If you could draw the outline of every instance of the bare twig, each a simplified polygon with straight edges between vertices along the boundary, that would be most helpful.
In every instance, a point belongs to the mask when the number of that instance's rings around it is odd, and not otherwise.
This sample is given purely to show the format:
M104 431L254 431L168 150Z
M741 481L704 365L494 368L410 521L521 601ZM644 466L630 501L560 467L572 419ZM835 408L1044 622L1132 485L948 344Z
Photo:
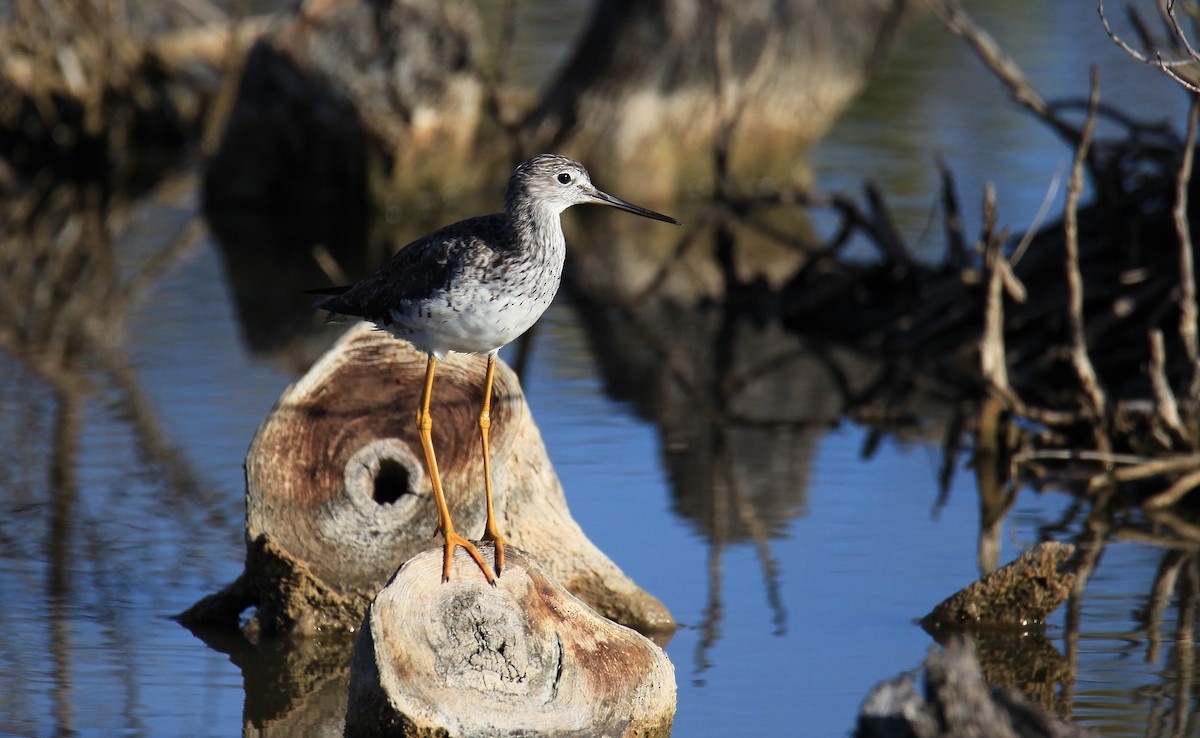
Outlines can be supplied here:
M1089 111L1084 123L1076 150L1067 190L1064 220L1064 227L1068 297L1068 319L1072 344L1071 349L1072 363L1098 422L1103 424L1105 420L1106 399L1088 354L1084 329L1083 306L1083 283L1079 260L1077 204L1082 192L1084 163L1088 156L1093 132L1099 95L1098 73L1094 65L1091 71L1091 86Z
M1162 475L1200 471L1200 455L1191 454L1182 456L1173 456L1145 461L1098 475L1089 482L1089 489L1094 489L1112 483L1122 483L1140 480Z
M962 269L968 262L966 243L953 175L940 156L935 160L941 177L945 232L947 241L946 248L945 267L954 270Z
M1106 32L1111 40L1135 60L1158 68L1185 88L1191 91L1200 93L1200 89L1195 82L1183 77L1177 68L1187 69L1194 65L1197 58L1186 38L1174 15L1174 0L1167 0L1165 11L1170 19L1170 24L1177 39L1182 40L1183 47L1192 58L1171 60L1164 58L1160 51L1154 50L1152 57L1142 53L1120 38L1111 27L1104 11L1103 0L1098 0L1098 12ZM1139 31L1145 40L1149 40L1144 28L1139 26Z
M1177 538L1169 543L1163 540L1164 536L1160 535L1154 545L1170 548L1174 550L1188 550L1195 551L1200 543L1200 527L1194 523L1183 519L1180 515L1169 509L1150 508L1144 510L1145 515L1156 527L1169 529Z
M1142 468L1149 465L1156 465L1156 470L1146 476L1152 476L1158 473L1166 473L1157 467L1158 463L1141 455L1070 449L1037 449L1015 455L1014 460L1020 463L1051 460L1056 461L1099 463L1108 466L1120 464L1127 465L1131 468ZM1189 466L1198 463L1194 456L1175 457L1165 468L1167 472L1175 470L1186 461ZM1119 476L1121 472L1117 471L1113 476Z
M882 193L874 183L868 182L865 186L866 200L869 208L872 231L877 238L877 244L890 264L905 269L911 268L913 264L902 239L891 219Z
M1200 61L1200 56L1191 45L1177 19L1175 13L1176 0L1166 0L1164 7L1164 11L1169 19L1171 28L1174 32L1179 46L1184 49L1191 60Z
M1160 509L1173 505L1194 489L1200 486L1200 469L1180 478L1166 490L1145 500L1143 504L1143 508L1154 509Z
M1165 374L1165 352L1162 331L1152 330L1149 334L1150 356L1150 366L1148 371L1155 402L1156 415L1159 421L1179 439L1187 438L1178 410L1176 399ZM1174 444L1167 442L1168 447Z
M1010 266L1016 267L1032 242L1049 212L1050 208L1061 185L1064 166L1060 163L1047 188L1046 193L1038 210L1021 240L1014 249L1009 260Z
M1011 393L1007 370L1006 355L1004 343L1004 324L1002 264L1006 264L1002 251L1002 242L994 232L996 213L994 186L990 182L985 186L984 205L984 228L981 240L984 253L984 266L987 277L983 336L980 343L980 359L983 376L990 386L1005 394Z
M1197 337L1197 306L1192 243L1188 215L1188 192L1192 170L1198 123L1200 119L1200 97L1193 93L1190 98L1186 139L1176 184L1176 199L1174 209L1174 221L1179 242L1180 316L1180 334L1191 369L1190 396L1194 398L1200 395L1200 354Z

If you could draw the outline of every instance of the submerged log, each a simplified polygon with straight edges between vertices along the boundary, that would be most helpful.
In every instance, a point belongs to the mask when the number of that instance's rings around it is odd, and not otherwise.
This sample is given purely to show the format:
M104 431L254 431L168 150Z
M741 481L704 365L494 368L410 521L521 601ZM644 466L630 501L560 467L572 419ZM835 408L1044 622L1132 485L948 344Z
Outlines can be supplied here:
M399 565L421 551L441 545L436 535L436 513L414 420L426 364L425 355L364 323L350 330L308 373L285 392L257 433L246 459L247 551L246 572L223 592L200 602L181 617L185 623L234 623L243 609L257 605L256 625L268 633L307 632L358 627L368 603ZM643 631L669 630L675 624L663 604L640 588L590 542L573 518L513 372L501 361L495 375L491 438L494 496L499 527L511 544L542 560L549 574L605 616ZM482 462L477 425L485 360L480 356L452 355L440 363L432 400L433 438L448 504L458 530L469 537L482 533L485 515Z
M345 735L358 737L429 735L474 736L560 736L564 735L669 736L675 708L674 669L663 651L643 636L604 619L557 584L539 564L518 549L508 547L504 572L493 588L478 576L465 552L458 551L450 582L440 582L441 558L439 551L423 552L406 563L372 603L357 642L351 672ZM488 544L480 548L490 563L494 561L494 549Z

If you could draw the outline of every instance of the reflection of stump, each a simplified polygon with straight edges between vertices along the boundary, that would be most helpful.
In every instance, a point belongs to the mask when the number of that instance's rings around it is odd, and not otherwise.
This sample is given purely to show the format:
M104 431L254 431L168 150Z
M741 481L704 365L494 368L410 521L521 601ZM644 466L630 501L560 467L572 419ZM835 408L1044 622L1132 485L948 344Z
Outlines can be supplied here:
M440 582L441 557L438 551L425 552L407 562L372 603L355 649L346 726L346 736L438 735L442 729L455 736L555 735L669 736L675 705L674 671L663 651L639 634L603 619L548 578L539 565L511 546L507 551L506 567L495 588L486 585L460 550L450 583ZM481 548L490 562L495 554L490 544Z
M971 639L957 637L950 640L943 650L931 652L926 660L923 689L918 690L910 673L877 685L868 695L860 710L855 738L962 738L968 736L987 736L991 738L1088 738L1096 734L1050 714L1013 688L989 686L983 679Z
M272 633L358 627L369 601L400 564L425 549L441 545L436 535L436 512L414 421L427 357L409 346L363 324L350 332L283 395L253 440L246 462L248 556L244 575L220 595L204 600L183 616L184 622L235 622L238 611L257 604L259 626ZM606 616L642 631L672 627L672 617L660 602L640 589L589 541L570 515L563 494L513 373L501 362L496 371L491 434L493 474L498 523L511 544L544 561L550 575ZM433 436L448 504L458 530L469 537L481 534L485 516L482 470L477 424L485 360L477 356L452 355L440 364L432 400Z

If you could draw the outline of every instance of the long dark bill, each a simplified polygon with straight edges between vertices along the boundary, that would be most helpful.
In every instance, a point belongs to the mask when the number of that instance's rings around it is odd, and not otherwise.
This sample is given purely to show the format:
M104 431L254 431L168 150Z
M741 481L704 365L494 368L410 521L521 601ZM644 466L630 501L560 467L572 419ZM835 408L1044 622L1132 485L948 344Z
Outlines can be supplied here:
M677 225L681 225L681 223L672 217L655 212L632 204L597 189L593 193L596 203L608 205L640 216Z

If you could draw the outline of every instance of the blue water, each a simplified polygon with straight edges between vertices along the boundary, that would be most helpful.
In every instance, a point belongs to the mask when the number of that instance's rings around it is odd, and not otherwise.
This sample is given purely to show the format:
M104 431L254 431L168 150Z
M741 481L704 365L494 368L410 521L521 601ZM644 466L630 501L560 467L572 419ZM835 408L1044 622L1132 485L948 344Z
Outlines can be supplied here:
M60 395L15 355L0 354L0 734L19 736L230 736L242 733L245 693L240 669L169 619L242 572L243 458L256 427L294 376L282 358L253 355L244 346L218 251L207 236L185 252L129 310L117 356L131 368L127 381L98 365L83 373L92 383L68 417L78 422L77 441L66 443L73 493L57 509L49 493ZM847 421L812 429L813 456L784 497L787 513L771 521L765 556L750 542L714 543L695 521L675 512L660 429L628 403L611 399L574 306L564 298L543 319L523 385L574 514L589 537L641 586L661 599L683 625L667 646L680 686L675 735L692 737L739 735L845 735L871 685L920 664L932 641L913 621L975 576L978 511L972 475L960 468L944 506L936 508L939 450L927 441L886 439L870 458L862 458L869 430ZM958 43L933 26L921 26L895 57L886 75L856 103L812 157L822 187L855 191L864 177L876 178L894 206L899 228L930 255L940 248L940 225L928 225L938 183L932 156L939 151L958 176L969 232L978 227L977 204L985 179L997 182L1003 222L1027 226L1069 152L1049 132L1010 105L999 86ZM1164 551L1146 544L1122 541L1109 547L1082 604L1074 715L1107 735L1146 735L1156 699L1171 707L1176 602L1168 605L1161 651L1151 659L1146 632L1137 619ZM977 14L1046 94L1084 94L1088 59L1101 60L1105 89L1138 96L1145 109L1178 119L1181 97L1163 78L1122 58L1104 37L1088 3L986 3ZM1024 491L1004 527L1000 560L1015 557L1068 509L1068 497ZM145 204L144 217L156 224L123 248L131 268L145 247L196 214L195 194ZM1065 653L1063 611L1047 627L1052 642Z

